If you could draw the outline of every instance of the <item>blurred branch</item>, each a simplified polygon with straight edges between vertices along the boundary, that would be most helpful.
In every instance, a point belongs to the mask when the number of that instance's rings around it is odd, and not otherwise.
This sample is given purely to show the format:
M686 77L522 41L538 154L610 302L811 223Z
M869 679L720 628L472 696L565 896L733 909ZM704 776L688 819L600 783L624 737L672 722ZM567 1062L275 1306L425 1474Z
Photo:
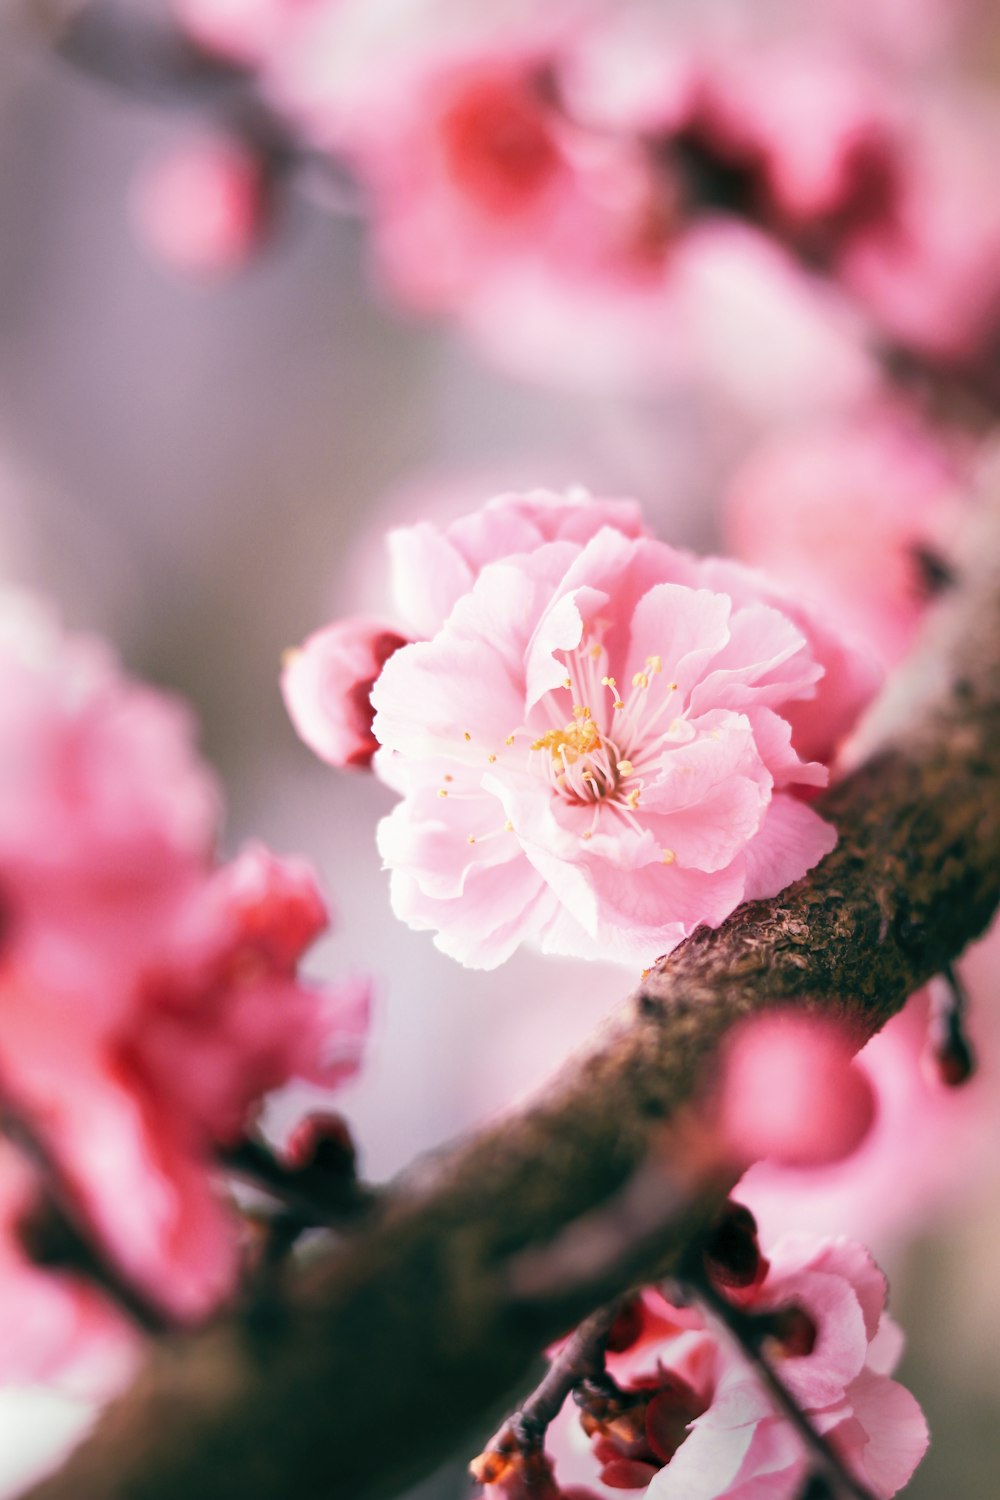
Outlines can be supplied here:
M729 1184L711 1178L690 1149L700 1084L732 1022L773 1002L805 996L849 1022L859 1045L987 927L1000 895L1000 503L981 510L953 587L938 602L924 653L896 680L873 730L875 753L821 804L840 829L839 846L816 870L773 900L743 906L717 931L701 930L650 973L587 1052L569 1063L540 1100L436 1159L418 1164L395 1185L375 1223L290 1276L286 1316L265 1341L234 1318L164 1346L61 1473L31 1491L31 1500L284 1500L386 1496L442 1461L470 1430L469 1453L479 1447L499 1402L519 1383L523 1392L537 1351L594 1308L676 1263ZM519 1291L526 1259L559 1244L657 1161L663 1172L663 1220L638 1243L591 1256L579 1277L535 1277L529 1298Z

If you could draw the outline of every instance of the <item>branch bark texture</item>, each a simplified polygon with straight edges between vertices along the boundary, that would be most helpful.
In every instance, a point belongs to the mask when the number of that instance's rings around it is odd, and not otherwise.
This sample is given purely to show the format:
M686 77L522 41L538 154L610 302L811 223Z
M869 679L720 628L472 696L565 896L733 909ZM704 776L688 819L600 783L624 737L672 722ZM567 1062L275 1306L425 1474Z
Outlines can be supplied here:
M377 1220L291 1276L285 1308L267 1321L233 1315L205 1332L162 1345L133 1389L105 1415L93 1435L62 1472L31 1491L30 1500L341 1500L389 1494L447 1457L467 1430L471 1455L544 1344L606 1298L670 1266L727 1183L690 1198L684 1131L723 1034L738 1018L777 1001L807 998L853 1025L859 1045L987 926L1000 897L1000 506L983 507L954 588L939 608L923 654L893 694L869 758L825 799L823 810L840 828L839 846L814 872L773 900L744 906L718 931L702 930L648 974L587 1052L571 1061L536 1104L403 1175ZM662 1185L663 1205L606 1265L597 1259L581 1280L539 1277L529 1298L517 1268L547 1254L558 1271L560 1246L590 1225L627 1218L629 1184L645 1172L650 1189Z

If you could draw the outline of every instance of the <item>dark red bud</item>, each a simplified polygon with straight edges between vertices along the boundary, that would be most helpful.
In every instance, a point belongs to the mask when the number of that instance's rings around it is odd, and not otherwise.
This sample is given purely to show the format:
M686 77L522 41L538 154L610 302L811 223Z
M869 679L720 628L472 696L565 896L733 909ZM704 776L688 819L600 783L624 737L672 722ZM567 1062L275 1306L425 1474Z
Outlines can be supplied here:
M750 1211L738 1203L729 1200L704 1249L705 1266L710 1278L721 1291L757 1289L767 1275L768 1263L761 1255L756 1221Z
M286 1159L293 1170L301 1171L314 1170L328 1176L349 1179L356 1175L356 1149L347 1123L338 1113L318 1113L306 1117L295 1129L286 1148Z

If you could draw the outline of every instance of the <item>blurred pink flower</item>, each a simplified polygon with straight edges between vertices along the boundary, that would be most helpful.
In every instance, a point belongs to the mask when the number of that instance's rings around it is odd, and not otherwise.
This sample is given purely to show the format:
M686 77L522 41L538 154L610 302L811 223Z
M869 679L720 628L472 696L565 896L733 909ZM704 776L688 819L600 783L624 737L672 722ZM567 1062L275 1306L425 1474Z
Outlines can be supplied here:
M472 966L493 967L528 938L550 951L644 963L677 944L699 923L717 924L743 900L775 893L814 864L835 842L834 832L791 791L826 784L827 768L800 758L787 715L803 703L820 719L826 752L847 731L876 684L871 663L838 647L832 692L825 679L824 632L810 630L806 612L783 613L781 596L739 565L692 557L610 525L591 535L604 514L576 496L554 503L532 496L555 516L579 516L573 530L560 523L559 538L483 566L431 639L404 647L389 659L373 689L378 772L404 799L380 827L380 850L391 871L393 909L412 926L437 931L437 946ZM448 592L427 569L416 575L419 599L447 600ZM525 504L508 496L484 513L499 518ZM455 550L447 544L439 554L450 566Z
M936 573L945 567L967 504L962 492L961 456L899 415L886 411L811 426L773 439L756 449L736 474L726 501L725 530L733 552L796 592L812 600L845 629L865 639L890 666L906 651L933 590Z
M184 274L212 276L227 273L243 265L260 244L267 226L270 197L266 166L259 156L237 138L217 135L189 141L146 164L135 185L133 197L134 218L141 241L165 265Z
M632 1412L605 1425L586 1412L581 1419L569 1402L549 1431L547 1444L560 1488L582 1485L599 1497L629 1489L656 1500L796 1500L810 1472L811 1455L730 1338L691 1309L674 1310L656 1293L645 1293L639 1305L633 1344L608 1358L609 1371L621 1388L639 1398ZM788 1389L856 1475L878 1497L891 1497L906 1483L927 1447L926 1425L914 1397L890 1377L903 1346L899 1330L885 1312L886 1281L862 1246L848 1241L792 1235L773 1246L764 1282L739 1302L750 1312L780 1314L766 1351Z
M194 754L189 716L170 700L124 679L104 648L89 640L62 636L46 613L16 597L2 596L0 606L0 874L4 959L0 972L0 1087L13 1108L28 1118L61 1167L89 1223L130 1280L177 1318L198 1318L231 1289L237 1269L237 1221L215 1188L216 1156L251 1124L265 1092L296 1075L328 1084L354 1070L366 1017L367 988L359 982L325 993L297 980L296 963L327 921L311 871L254 846L226 866L214 867L212 852L218 817L216 788Z
M768 1158L784 1166L819 1167L850 1157L870 1130L875 1112L874 1093L866 1073L854 1065L852 1044L842 1024L828 1017L787 1007L748 1018L729 1033L723 1052L719 1082L720 1129L736 1159L745 1162Z
M172 0L172 8L178 22L190 38L201 48L245 65L265 65L271 62L294 31L295 23L303 20L309 11L336 4L338 0Z

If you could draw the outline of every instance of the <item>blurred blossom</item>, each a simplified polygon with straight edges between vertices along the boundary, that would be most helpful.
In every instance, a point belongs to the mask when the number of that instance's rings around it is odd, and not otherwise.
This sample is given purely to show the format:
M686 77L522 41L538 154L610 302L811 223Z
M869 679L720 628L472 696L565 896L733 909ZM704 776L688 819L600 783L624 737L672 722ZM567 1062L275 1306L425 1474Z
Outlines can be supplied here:
M295 1076L329 1084L354 1072L366 1021L367 985L357 982L322 991L296 978L297 960L326 925L326 910L309 868L253 845L226 866L213 863L219 803L214 782L194 753L192 723L180 705L122 677L112 655L96 640L64 636L45 610L19 595L0 599L0 883L5 961L0 979L0 1086L10 1107L29 1120L64 1174L85 1220L124 1273L152 1300L180 1319L200 1318L232 1288L238 1267L238 1223L217 1189L214 1157L250 1127L265 1093ZM74 1326L63 1318L71 1358ZM58 1349L34 1351L55 1364ZM47 1280L31 1282L43 1300ZM67 1296L53 1280L53 1298Z
M968 508L969 454L894 411L875 409L858 418L832 420L771 437L753 451L732 478L724 512L725 535L733 551L797 593L813 601L850 632L866 640L889 666L905 653L934 593L946 584L952 547Z
M270 193L264 161L239 139L219 135L190 140L146 164L134 188L134 217L140 237L151 252L174 271L194 275L217 275L236 270L257 250L268 226Z
M853 1063L853 1048L843 1026L829 1017L787 1008L746 1019L728 1034L723 1052L719 1085L720 1124L729 1149L738 1160L751 1161L766 1157L783 1166L820 1167L845 1159L855 1152L870 1130L875 1113L875 1097L867 1075Z

